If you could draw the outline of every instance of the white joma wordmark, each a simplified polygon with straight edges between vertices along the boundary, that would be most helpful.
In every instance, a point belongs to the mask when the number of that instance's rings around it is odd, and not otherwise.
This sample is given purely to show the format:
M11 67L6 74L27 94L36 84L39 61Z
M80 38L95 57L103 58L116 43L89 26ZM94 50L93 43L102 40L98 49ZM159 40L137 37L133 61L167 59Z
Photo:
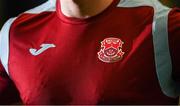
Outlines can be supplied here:
M34 56L36 56L42 53L47 50L47 49L57 47L53 44L41 44L40 46L41 48L39 50L32 48L29 49L29 52Z

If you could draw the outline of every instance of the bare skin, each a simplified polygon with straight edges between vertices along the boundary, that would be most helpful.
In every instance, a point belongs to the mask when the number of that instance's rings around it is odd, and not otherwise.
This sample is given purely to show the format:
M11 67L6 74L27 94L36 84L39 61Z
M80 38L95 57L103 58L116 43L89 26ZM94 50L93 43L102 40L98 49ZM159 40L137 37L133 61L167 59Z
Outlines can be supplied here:
M64 15L68 17L77 18L84 19L94 16L98 14L107 8L113 1L114 0L60 0L61 6L61 10Z

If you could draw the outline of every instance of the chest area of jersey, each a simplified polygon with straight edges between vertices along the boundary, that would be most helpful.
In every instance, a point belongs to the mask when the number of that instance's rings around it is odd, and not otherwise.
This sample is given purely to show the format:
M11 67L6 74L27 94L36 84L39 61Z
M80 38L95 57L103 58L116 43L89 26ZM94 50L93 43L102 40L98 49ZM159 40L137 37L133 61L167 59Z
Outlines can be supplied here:
M154 71L154 65L153 50L151 29L151 25L149 25L144 29L139 28L139 30L131 28L122 29L118 27L120 25L109 25L105 26L88 26L88 28L79 26L78 27L66 26L53 26L51 30L47 30L37 31L31 33L23 33L25 37L23 35L19 35L19 38L11 37L10 49L9 66L10 74L17 84L19 88L23 93L30 89L33 91L40 89L42 90L42 94L52 90L51 94L56 94L55 89L57 88L66 95L74 95L78 96L79 92L78 90L81 89L84 95L79 95L79 98L84 99L88 99L88 95L92 97L92 101L100 95L107 90L107 91L118 90L120 91L131 86L137 85L141 85L145 84L146 87L150 82L155 80ZM128 86L118 86L126 84ZM137 89L136 87L133 89Z
M88 25L70 25L61 23L60 25L54 24L55 25L50 24L39 29L37 28L30 32L30 28L26 30L26 27L24 31L17 31L11 35L10 40L10 56L9 61L11 65L15 64L24 64L20 67L24 67L24 69L29 70L25 67L29 67L32 70L65 70L63 68L70 68L75 69L75 67L83 68L87 68L101 65L104 66L112 66L117 64L119 65L126 63L125 61L129 61L129 56L136 57L140 62L141 58L143 61L143 55L153 55L152 32L151 34L152 24L140 25L135 26L131 24L129 25L120 26L121 23L117 23L115 24L109 23L106 25L98 25L103 23Z

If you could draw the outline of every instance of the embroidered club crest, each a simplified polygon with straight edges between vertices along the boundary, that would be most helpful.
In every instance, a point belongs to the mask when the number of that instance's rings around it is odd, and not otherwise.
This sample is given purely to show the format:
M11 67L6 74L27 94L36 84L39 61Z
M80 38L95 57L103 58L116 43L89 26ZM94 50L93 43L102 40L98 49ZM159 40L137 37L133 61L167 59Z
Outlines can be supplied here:
M122 46L124 43L121 39L117 38L107 38L105 39L101 42L101 49L98 53L98 58L102 61L107 63L111 63L116 62L122 59L124 54L126 53L122 51Z

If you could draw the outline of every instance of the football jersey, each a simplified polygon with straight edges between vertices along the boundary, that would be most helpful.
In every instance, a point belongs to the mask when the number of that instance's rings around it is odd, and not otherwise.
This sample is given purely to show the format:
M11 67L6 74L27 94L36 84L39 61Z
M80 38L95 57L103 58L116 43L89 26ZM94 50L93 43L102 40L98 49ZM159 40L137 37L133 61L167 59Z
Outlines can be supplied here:
M18 17L8 20L2 29L0 43L0 55L2 64L1 73L7 73L9 78L1 76L0 79L0 95L2 94L3 90L7 88L8 82L11 79L17 89L24 104L95 104L178 104L178 98L167 96L163 89L156 70L160 67L166 67L167 61L162 61L162 64L157 65L158 61L156 57L159 55L162 56L167 53L163 51L156 53L156 46L153 45L161 44L161 39L155 43L154 38L154 30L160 31L160 33L164 33L162 29L154 29L154 23L159 21L154 19L155 14L164 15L160 13L156 13L155 9L167 8L162 6L158 1L154 0L144 1L146 0L113 0L113 3L101 13L87 19L78 19L64 16L61 11L60 2L54 0L50 0L45 3L33 9L19 15ZM172 79L178 83L180 80L180 55L179 57L180 49L179 41L180 39L180 10L175 8L168 13L168 44L172 62Z

